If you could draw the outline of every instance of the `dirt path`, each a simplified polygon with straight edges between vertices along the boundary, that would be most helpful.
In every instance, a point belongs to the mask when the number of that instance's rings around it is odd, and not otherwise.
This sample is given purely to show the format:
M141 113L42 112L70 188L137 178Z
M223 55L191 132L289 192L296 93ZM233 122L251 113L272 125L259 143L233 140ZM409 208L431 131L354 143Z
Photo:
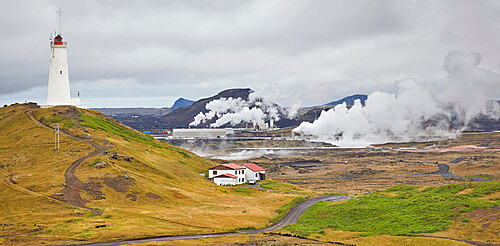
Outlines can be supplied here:
M62 192L68 204L77 207L85 209L91 211L94 215L98 215L102 214L102 211L86 207L85 205L88 201L82 199L80 195L80 191L83 187L83 183L74 175L75 171L81 163L88 159L96 156L100 154L109 149L109 147L105 147L91 140L86 139L73 136L63 131L59 132L67 136L76 140L85 142L91 145L95 150L91 153L75 161L66 169L65 174L65 183L66 185ZM55 129L45 125L36 119L33 115L33 111L27 110L25 114L29 120L40 126L53 130Z
M274 225L270 227L262 229L254 230L248 230L239 232L229 233L218 233L208 234L190 235L168 236L147 238L130 240L110 242L99 242L83 244L76 244L79 245L95 246L112 245L120 245L136 243L142 243L164 241L195 239L210 238L223 236L236 235L257 234L259 233L272 231L298 222L298 218L311 206L317 202L322 201L340 201L352 198L348 196L330 195L326 195L313 198L303 202L291 209L283 219Z

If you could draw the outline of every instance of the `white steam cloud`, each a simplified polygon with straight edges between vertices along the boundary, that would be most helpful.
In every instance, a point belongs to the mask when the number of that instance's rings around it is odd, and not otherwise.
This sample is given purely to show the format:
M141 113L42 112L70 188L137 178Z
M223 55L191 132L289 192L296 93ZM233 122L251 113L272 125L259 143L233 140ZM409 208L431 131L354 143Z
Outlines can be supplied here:
M215 118L216 118L216 122L209 125L212 127L219 127L228 124L235 125L246 122L255 124L263 121L272 119L277 122L280 118L280 113L281 109L275 104L266 100L262 97L258 97L255 93L251 93L247 101L241 98L223 98L211 101L206 104L206 109L210 111L205 113L201 112L193 118L195 120L188 125L192 126L196 126L202 123L205 123Z
M365 146L370 144L394 141L407 141L453 137L460 133L474 117L483 114L498 118L500 110L497 103L492 103L487 99L493 95L497 95L500 89L500 75L477 67L482 57L476 53L469 54L453 51L446 56L444 64L445 70L448 74L446 86L440 91L428 85L420 84L414 79L408 78L397 82L397 93L388 93L377 91L369 95L364 107L358 99L349 110L346 104L339 105L327 111L323 111L318 119L312 123L304 122L292 131L308 137L314 140L327 142L341 146Z

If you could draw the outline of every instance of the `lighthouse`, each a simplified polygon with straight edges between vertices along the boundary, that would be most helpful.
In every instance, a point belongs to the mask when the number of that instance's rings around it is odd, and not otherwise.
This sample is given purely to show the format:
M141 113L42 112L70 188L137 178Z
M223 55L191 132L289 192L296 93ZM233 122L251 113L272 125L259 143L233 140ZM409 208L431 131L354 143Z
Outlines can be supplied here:
M49 75L48 83L47 106L48 107L63 105L69 105L83 107L80 101L79 92L77 97L71 98L70 94L69 75L67 52L67 42L62 39L60 28L60 19L62 14L62 10L60 7L57 12L59 16L59 34L50 42L51 54L50 52Z

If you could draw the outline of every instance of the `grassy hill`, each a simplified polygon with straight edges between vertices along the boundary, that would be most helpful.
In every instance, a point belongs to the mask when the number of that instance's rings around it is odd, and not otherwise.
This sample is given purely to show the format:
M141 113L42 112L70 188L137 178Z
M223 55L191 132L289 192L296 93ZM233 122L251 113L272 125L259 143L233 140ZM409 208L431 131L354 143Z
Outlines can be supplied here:
M51 244L66 243L81 240L99 241L165 235L220 232L243 227L264 227L276 214L276 209L289 202L297 195L274 193L235 187L219 187L201 176L213 163L186 150L161 142L121 124L97 111L65 107L42 109L33 104L24 104L0 108L0 176L2 180L0 184L0 244L29 244L47 242ZM54 151L54 131L49 126L57 122L61 126L60 151ZM107 225L100 228L95 227L100 225Z

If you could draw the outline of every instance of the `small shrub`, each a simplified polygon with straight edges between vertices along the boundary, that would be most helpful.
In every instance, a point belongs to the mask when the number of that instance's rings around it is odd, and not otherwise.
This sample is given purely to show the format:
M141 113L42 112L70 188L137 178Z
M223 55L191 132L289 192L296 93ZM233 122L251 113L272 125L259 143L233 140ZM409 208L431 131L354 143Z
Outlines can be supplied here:
M92 163L91 162L89 166L93 166L97 164L98 163L102 162L103 161L99 158L95 159Z

